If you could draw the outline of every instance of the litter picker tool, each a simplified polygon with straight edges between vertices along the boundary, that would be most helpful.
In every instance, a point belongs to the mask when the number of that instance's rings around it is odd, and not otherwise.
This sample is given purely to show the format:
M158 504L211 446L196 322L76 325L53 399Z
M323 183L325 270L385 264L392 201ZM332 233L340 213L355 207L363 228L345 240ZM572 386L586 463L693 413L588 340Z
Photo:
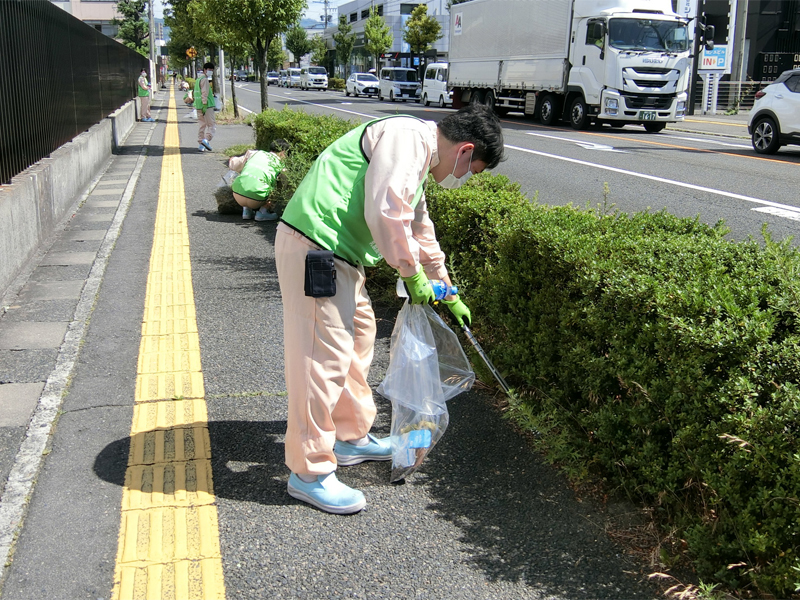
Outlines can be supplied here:
M511 395L511 391L508 385L502 376L492 363L483 349L467 325L463 325L462 330L473 347L489 369L503 390L507 395Z

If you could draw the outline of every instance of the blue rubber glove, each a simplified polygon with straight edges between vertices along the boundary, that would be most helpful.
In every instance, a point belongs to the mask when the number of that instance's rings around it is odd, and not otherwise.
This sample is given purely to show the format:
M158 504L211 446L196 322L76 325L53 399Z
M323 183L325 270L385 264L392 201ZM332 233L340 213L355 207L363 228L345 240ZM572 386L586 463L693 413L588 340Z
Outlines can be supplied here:
M411 304L426 304L435 300L435 294L428 278L423 269L420 269L416 274L410 277L401 277L409 294Z
M471 326L471 312L464 302L456 295L454 300L446 301L448 300L441 300L449 309L454 316L461 327L465 325Z

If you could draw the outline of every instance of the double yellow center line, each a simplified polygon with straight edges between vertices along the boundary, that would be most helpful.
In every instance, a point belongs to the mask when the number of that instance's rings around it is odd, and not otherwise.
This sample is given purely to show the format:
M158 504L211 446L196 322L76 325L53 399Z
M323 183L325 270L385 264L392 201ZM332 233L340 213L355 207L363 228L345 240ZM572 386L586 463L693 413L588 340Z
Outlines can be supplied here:
M122 514L112 598L116 600L217 600L225 597L215 498L213 491L206 407L193 293L184 187L174 93L170 93L157 211L148 278L140 347L131 440L122 501Z

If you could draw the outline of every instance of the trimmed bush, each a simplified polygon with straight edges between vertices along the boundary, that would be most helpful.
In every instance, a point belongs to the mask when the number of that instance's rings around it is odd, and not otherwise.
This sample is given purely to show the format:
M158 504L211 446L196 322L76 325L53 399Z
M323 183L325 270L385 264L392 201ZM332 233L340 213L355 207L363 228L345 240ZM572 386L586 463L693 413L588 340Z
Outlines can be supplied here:
M355 127L360 124L332 116L318 116L285 108L280 111L269 109L253 117L252 124L255 131L257 149L268 150L272 142L277 139L285 139L291 146L286 162L285 177L281 178L281 183L270 195L274 210L280 214L316 158L328 145Z
M329 89L334 90L345 90L345 79L334 77L330 77L328 83Z
M638 501L654 507L664 521L678 528L701 578L784 597L795 589L800 517L800 420L800 312L800 254L787 243L728 242L722 224L712 227L663 212L605 216L591 210L529 204L516 186L503 177L482 175L457 191L428 186L428 201L440 243L452 262L464 297L473 312L476 332L523 399L512 402L512 413L520 423L541 433L537 442L551 458L579 473L600 475Z

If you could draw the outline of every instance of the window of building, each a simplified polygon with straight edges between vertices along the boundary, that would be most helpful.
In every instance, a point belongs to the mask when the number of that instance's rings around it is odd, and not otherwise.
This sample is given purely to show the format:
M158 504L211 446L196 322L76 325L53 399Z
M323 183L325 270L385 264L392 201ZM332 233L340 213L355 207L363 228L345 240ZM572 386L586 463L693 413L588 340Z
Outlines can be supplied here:
M414 8L416 8L417 4L402 4L401 3L400 8L401 15L408 15L412 14Z
M382 4L377 6L377 12L378 16L383 16L384 12L383 8L384 8Z
M369 9L366 9L361 11L361 19L365 19L369 17Z
M356 22L358 19L358 13L356 12L352 13L351 12L349 20L352 24L352 22Z

